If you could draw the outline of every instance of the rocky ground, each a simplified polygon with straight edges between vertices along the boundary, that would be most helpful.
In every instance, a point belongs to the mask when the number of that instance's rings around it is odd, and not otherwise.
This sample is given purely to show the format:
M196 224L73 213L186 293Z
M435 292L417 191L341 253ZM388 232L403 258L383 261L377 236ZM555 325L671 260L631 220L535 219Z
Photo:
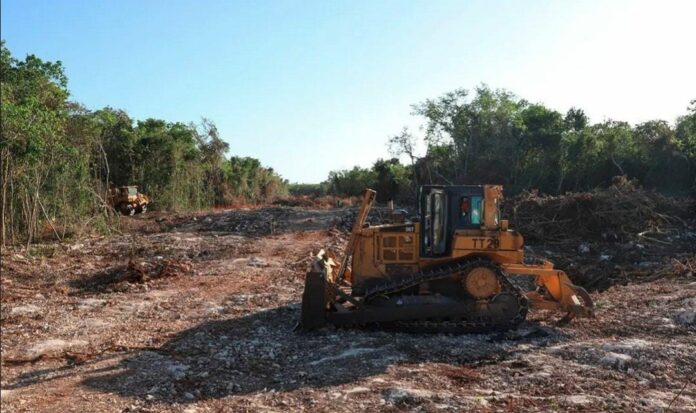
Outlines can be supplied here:
M688 231L679 234L679 248L665 252L660 242L606 246L591 243L556 250L551 246L531 246L536 254L553 256L571 268L592 262L622 282L611 282L591 294L597 306L597 319L575 320L566 327L556 327L550 314L534 313L520 330L506 333L462 335L419 335L391 332L325 329L314 333L294 333L304 276L311 255L324 247L338 249L345 244L352 211L337 209L313 210L283 207L179 216L155 214L125 218L123 235L35 246L29 255L17 247L2 250L2 411L99 412L336 411L696 411L696 276L690 266L696 252ZM616 262L625 255L632 261ZM573 259L582 255L581 265Z

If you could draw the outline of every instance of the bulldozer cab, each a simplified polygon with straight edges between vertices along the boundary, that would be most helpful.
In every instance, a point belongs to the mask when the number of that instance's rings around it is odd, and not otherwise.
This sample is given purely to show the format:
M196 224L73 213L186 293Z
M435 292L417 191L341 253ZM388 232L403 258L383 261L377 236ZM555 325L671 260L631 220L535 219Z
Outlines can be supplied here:
M421 246L420 252L422 257L439 257L451 255L453 237L456 231L463 230L498 230L500 226L500 212L498 207L501 191L500 186L490 185L456 185L446 186L439 185L421 187L419 199L420 220L422 224L421 238L420 242Z
M115 187L111 189L112 196L119 199L126 199L129 197L136 197L138 193L137 186L125 186L121 187Z

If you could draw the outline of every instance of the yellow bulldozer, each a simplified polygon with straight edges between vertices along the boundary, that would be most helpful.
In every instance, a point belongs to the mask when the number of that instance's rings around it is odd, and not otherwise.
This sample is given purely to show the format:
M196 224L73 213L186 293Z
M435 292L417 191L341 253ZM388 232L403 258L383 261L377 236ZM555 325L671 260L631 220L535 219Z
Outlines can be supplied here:
M125 215L133 215L137 213L145 213L151 201L148 196L139 192L136 186L123 186L121 187L113 187L109 188L108 201L111 207Z
M343 257L339 260L323 249L317 256L306 276L301 309L300 328L311 331L327 324L350 327L372 326L417 332L458 333L514 329L523 322L530 308L565 312L559 323L567 323L576 316L594 317L593 303L588 293L581 287L574 285L565 273L546 260L525 258L523 236L509 227L508 221L501 218L502 185L432 185L421 187L419 193L419 217L409 220L397 213L389 224L371 226L365 222L377 192L369 189L364 192L362 203Z

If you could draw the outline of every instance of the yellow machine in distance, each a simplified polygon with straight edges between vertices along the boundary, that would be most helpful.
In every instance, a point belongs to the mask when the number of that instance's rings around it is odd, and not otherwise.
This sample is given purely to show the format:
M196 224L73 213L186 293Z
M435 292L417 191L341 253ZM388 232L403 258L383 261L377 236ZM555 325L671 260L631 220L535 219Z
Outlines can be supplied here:
M523 236L509 227L507 220L501 219L499 206L502 199L502 187L496 185L452 186L422 186L419 198L419 219L369 227L365 222L376 193L369 189L365 191L361 208L353 228L350 240L340 264L336 264L323 252L307 275L302 305L301 326L306 329L317 328L327 323L338 325L358 325L375 324L414 331L453 332L482 331L514 328L524 320L529 308L560 311L566 313L562 321L566 322L577 316L593 317L593 303L588 293L580 287L573 285L565 273L546 260L525 260Z
M137 186L123 186L121 187L112 187L109 191L108 202L113 208L125 215L133 215L137 213L145 213L151 201L148 196L138 191Z

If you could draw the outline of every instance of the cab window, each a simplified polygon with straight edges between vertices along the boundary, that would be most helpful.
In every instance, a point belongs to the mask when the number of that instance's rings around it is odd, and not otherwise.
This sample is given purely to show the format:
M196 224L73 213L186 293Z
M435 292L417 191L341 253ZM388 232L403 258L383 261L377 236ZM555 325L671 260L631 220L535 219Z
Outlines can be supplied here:
M465 196L460 198L459 209L459 225L478 225L481 223L481 219L483 215L483 204L481 196Z
M494 202L495 211L494 214L494 223L497 228L499 224L501 219L501 213L500 208L498 203L498 199L496 198Z
M478 196L471 196L471 216L470 223L476 225L481 224L481 219L483 215L483 208L482 197Z
M439 254L445 252L446 246L445 223L445 194L443 193L437 192L432 194L433 198L433 233L432 240L434 253Z
M469 224L471 208L470 197L461 197L459 207L459 223L465 225Z
M432 209L430 199L430 197L427 197L425 203L424 226L424 230L423 232L424 236L423 240L424 246L427 251L430 251L431 247L431 239L430 234L432 230Z

